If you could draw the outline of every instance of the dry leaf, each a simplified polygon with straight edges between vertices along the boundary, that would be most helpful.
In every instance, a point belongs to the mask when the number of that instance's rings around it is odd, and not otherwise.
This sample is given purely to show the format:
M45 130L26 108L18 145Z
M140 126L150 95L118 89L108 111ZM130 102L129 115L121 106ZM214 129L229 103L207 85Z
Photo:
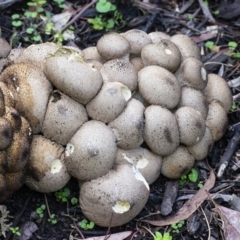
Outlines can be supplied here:
M220 216L224 223L223 229L224 231L225 240L235 240L240 239L240 227L239 229L240 223L240 212L232 210L222 206L218 205L216 205L216 209L215 210Z
M106 240L104 239L111 240L123 240L132 234L132 231L124 231L126 232L122 232L109 235L105 236L95 237L88 238L84 240Z
M8 231L10 226L11 226L11 222L10 224L5 223L9 220L7 219L8 217L9 211L7 211L7 207L4 205L0 205L0 231L5 238L6 236L6 231Z
M144 220L144 222L146 222L156 226L162 226L171 225L172 223L176 223L180 221L180 220L184 220L191 216L207 198L208 196L208 191L214 186L215 182L215 176L213 172L210 172L210 174L209 178L204 185L202 189L198 190L198 191L192 198L188 200L178 212L174 215L158 221L154 221Z

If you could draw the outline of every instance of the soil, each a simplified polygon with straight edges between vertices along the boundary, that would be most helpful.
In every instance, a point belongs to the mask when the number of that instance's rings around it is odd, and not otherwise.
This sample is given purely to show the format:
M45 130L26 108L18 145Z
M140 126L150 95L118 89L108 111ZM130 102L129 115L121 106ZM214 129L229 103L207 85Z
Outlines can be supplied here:
M156 227L140 220L159 220L162 216L163 206L169 207L169 212L165 209L168 215L174 215L190 197L189 194L195 194L199 190L198 183L204 184L208 177L211 169L217 174L220 160L225 152L229 150L228 142L234 141L233 154L222 177L217 179L213 188L209 193L220 193L230 196L235 193L239 197L239 167L238 130L235 125L239 120L239 110L238 99L239 87L232 87L231 91L235 98L236 107L228 115L230 127L222 139L215 144L207 159L196 163L195 167L200 175L196 183L187 182L184 186L179 186L178 181L172 181L161 176L151 187L151 194L145 207L135 219L121 227L109 228L95 227L89 230L84 230L78 225L84 217L79 207L71 204L71 198L78 198L79 188L77 181L73 177L66 187L70 189L71 194L66 203L56 198L55 193L46 194L35 192L24 186L13 194L11 198L1 203L7 207L10 216L9 221L14 226L30 229L25 223L36 224L38 229L32 233L32 237L23 239L61 240L68 239L80 239L97 236L104 236L111 233L117 233L125 231L131 231L135 234L126 239L143 240L154 239L151 233L170 231L174 240L183 239L208 239L209 227L211 231L211 239L224 239L224 229L219 217L214 211L215 203L230 208L234 207L221 197L214 200L205 201L185 222L183 226L176 231L170 226ZM189 35L199 46L204 52L202 59L208 71L219 74L228 81L238 78L240 74L239 67L239 57L233 58L226 54L229 42L240 43L240 33L239 29L240 19L240 1L208 1L212 15L207 12L205 7L198 4L203 1L162 1L158 0L147 3L135 1L125 1L115 1L118 10L126 21L123 25L116 26L117 31L125 31L129 29L136 28L149 32L156 31L162 31L171 35L181 33ZM82 49L88 46L92 46L107 31L101 30L95 30L86 22L87 18L96 16L96 12L93 5L82 14L73 24L75 28L75 39L64 44L75 45ZM1 11L0 22L3 37L10 41L15 30L11 24L11 15L22 12L22 8L27 8L26 1L16 3ZM50 215L46 209L41 219L36 212L42 204L47 206L52 214L56 214L57 224L51 224L48 220ZM221 46L215 51L211 51L203 45L207 41L211 41L217 46ZM75 4L75 9L86 5L89 1L69 1ZM52 3L47 3L48 10L55 14L59 13ZM15 237L10 230L3 239L12 239ZM32 44L24 42L20 37L18 44L25 46ZM51 36L41 34L44 41L51 40ZM170 189L167 196L164 196L166 189ZM215 32L210 32L209 28L215 28ZM240 51L239 44L234 52ZM182 196L184 200L177 200Z

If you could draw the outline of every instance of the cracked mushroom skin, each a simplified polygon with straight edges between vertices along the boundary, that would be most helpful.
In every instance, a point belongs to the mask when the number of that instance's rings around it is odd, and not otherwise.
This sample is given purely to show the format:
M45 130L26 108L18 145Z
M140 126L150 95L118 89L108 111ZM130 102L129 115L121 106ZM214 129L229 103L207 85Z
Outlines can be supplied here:
M116 139L112 130L102 122L94 120L92 120L83 124L70 140L66 147L65 152L66 165L68 170L70 174L79 180L89 180L97 178L107 174L109 170L113 167L117 152Z
M100 89L102 85L102 77L99 71L90 63L86 63L83 59L82 55L75 50L64 47L57 50L54 54L46 59L45 66L45 71L48 78L56 88L64 93L76 101L82 104L88 103L97 94Z
M66 185L70 178L70 175L67 170L65 165L64 156L64 148L60 145L47 139L41 135L34 135L31 145L30 156L28 167L28 172L26 181L26 185L30 188L36 191L46 193L58 191Z
M139 171L131 165L125 164L121 164L115 166L109 173L99 178L89 181L83 183L80 190L80 204L83 214L91 221L100 226L109 227L120 226L128 222L139 214L139 213L145 205L149 196L149 187L145 179Z
M44 74L41 69L33 65L24 63L17 63L10 66L4 70L0 77L0 81L4 82L7 86L12 94L15 102L15 108L29 121L35 135L41 131L44 118L49 97L52 91L52 86Z

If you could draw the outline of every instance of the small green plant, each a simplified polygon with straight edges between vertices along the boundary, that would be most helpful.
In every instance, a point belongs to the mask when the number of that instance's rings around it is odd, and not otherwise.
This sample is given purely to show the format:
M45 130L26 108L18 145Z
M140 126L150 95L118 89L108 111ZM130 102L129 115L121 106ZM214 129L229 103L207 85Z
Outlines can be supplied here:
M212 13L216 16L218 16L220 13L220 11L218 10L216 10Z
M18 14L14 14L11 16L12 20L12 25L15 27L19 27L23 25L23 21L20 19L20 15Z
M117 9L116 5L115 5L110 2L106 0L99 0L96 5L95 8L99 14L93 18L88 19L88 23L90 23L95 30L104 30L108 31L115 28L116 25L122 27L120 26L124 26L125 22L122 15ZM106 13L109 13L109 16L106 15Z
M46 209L46 205L42 204L41 206L36 209L36 211L40 218L43 218L45 209Z
M19 230L19 227L10 227L9 229L13 234L17 236L21 236L21 234Z
M96 7L95 7L98 12L101 13L106 13L111 11L115 11L116 9L116 5L115 5L110 2L106 0L99 0L96 5Z
M64 188L56 192L55 193L55 197L63 202L67 202L67 198L70 196L70 192L69 188Z
M182 228L185 223L185 222L186 221L182 220L177 223L175 223L171 224L173 234L174 233L179 233L179 229Z
M80 223L81 224L79 224L82 229L86 230L93 229L95 224L93 223L95 222L90 221L90 223L87 219L83 219Z
M74 197L72 199L71 197L71 201L70 199L72 205L77 205L78 203L78 199Z
M49 220L48 218L48 222L49 222L54 225L55 224L57 224L57 220L55 214L51 214Z
M58 6L60 8L65 8L66 7L65 0L53 0Z
M161 233L157 231L156 230L154 240L172 240L172 237L169 232L167 232L162 235L162 233Z
M231 112L236 111L239 107L239 102L237 102L233 101L231 108Z
M229 41L231 42L228 42L228 47L229 49L234 51L237 47L239 45L235 42L233 41Z
M205 47L211 50L212 51L216 51L217 49L217 47L213 41L208 41L205 43Z
M203 184L202 183L198 183L198 185L197 185L199 189L203 188Z
M182 175L179 181L180 186L183 186L188 180L195 183L197 180L199 176L198 171L194 168L192 168L190 173L187 175L186 174Z

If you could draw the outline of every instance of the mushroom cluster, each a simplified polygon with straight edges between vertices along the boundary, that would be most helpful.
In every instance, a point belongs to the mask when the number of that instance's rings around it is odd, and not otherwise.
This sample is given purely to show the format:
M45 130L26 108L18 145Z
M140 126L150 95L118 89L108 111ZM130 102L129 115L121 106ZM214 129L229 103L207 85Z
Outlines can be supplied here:
M5 143L6 147L0 150L1 157L18 141L17 136L21 134L22 139L29 139L29 126L25 127L23 117L21 127L9 115L8 102L13 102L13 108L26 118L31 126L33 134L31 146L21 154L27 159L26 154L30 152L26 185L39 192L53 192L62 188L72 176L79 180L80 190L80 204L82 211L88 219L101 226L118 226L126 223L135 217L145 205L149 196L149 185L159 177L160 173L169 178L176 179L190 171L195 161L205 159L214 142L222 137L227 127L227 114L232 104L231 93L224 79L215 74L208 74L200 60L200 52L196 44L187 36L180 34L172 36L159 32L146 33L140 30L134 29L120 34L112 32L102 36L96 45L82 50L68 46L60 47L52 43L44 43L30 46L19 53L11 53L13 63L4 69L0 76L0 84L3 94L0 94L0 111L3 121L12 126L10 133L0 129L2 136L11 135L11 141ZM8 163L9 168L23 170L23 162L16 157L14 166ZM1 160L0 173L4 172L4 161Z

